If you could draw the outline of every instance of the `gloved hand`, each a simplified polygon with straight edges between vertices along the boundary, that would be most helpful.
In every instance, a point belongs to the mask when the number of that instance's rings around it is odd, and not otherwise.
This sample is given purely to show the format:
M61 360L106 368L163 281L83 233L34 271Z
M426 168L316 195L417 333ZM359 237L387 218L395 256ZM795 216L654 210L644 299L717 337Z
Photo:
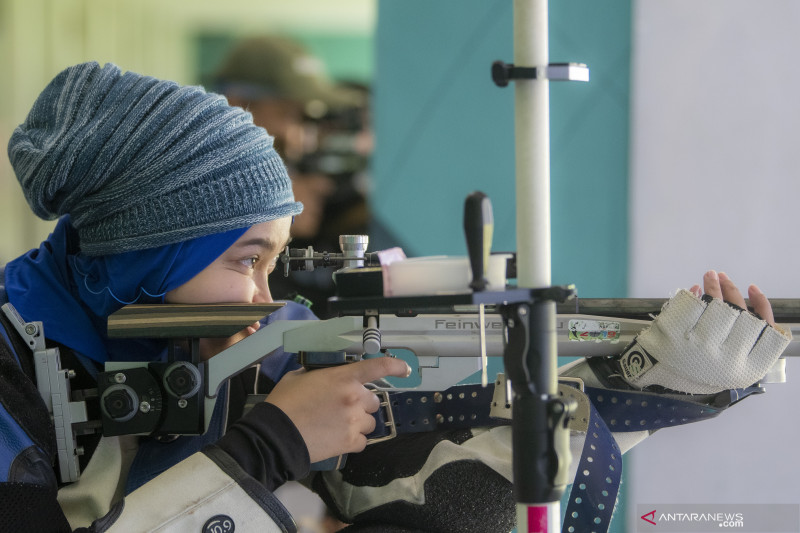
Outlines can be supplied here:
M672 390L694 394L711 394L728 389L745 388L759 381L772 367L790 341L792 336L769 325L766 321L742 308L705 294L701 299L687 290L682 290L667 303L648 329L639 334L618 360L622 378L635 388L642 389L651 385L658 385Z
M744 388L756 383L772 368L791 339L791 334L776 327L769 301L756 286L751 285L748 292L755 314L745 310L745 299L727 275L710 271L705 274L703 292L697 284L688 291L682 290L667 302L650 327L639 334L620 356L608 358L593 358L567 369L563 375L583 378L589 386L623 389L627 388L675 391L692 394L714 394L724 390Z
M490 429L455 430L401 435L391 440L368 446L363 452L349 455L345 468L339 471L319 473L311 485L339 519L352 525L342 531L353 532L379 531L474 532L478 533L507 532L515 528L515 503L512 492L511 467L510 426Z

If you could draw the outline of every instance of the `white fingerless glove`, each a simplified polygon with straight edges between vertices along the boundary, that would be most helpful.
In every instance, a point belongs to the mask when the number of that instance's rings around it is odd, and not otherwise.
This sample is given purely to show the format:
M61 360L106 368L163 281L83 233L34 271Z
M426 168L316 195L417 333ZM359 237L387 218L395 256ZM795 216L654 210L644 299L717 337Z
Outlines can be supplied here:
M682 290L666 303L650 327L638 335L619 358L621 377L638 390L653 385L690 394L711 394L730 389L745 388L758 382L772 367L791 340L791 334L779 330L750 312L730 305L719 299L707 297L699 298L687 290Z

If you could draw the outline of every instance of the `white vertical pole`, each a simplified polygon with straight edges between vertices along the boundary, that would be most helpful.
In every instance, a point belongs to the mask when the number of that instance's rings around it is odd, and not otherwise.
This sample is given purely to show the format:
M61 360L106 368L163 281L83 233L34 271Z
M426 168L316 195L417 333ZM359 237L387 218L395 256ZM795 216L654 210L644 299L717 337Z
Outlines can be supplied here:
M517 265L518 286L522 288L542 288L551 286L550 166L549 97L549 82L545 75L534 79L515 79L515 130ZM514 0L514 64L519 67L535 67L545 73L549 61L548 0ZM560 502L517 502L517 532L522 533L558 533L560 529ZM555 326L555 310L552 304L551 319L545 319L547 329ZM555 388L555 378L544 389ZM550 390L540 390L538 394L555 394ZM555 368L555 351L553 350L553 368Z
M544 76L537 79L514 79L515 92L516 190L517 266L518 286L526 288L548 287L551 283L550 164L549 120L549 82ZM514 65L521 67L540 67L544 71L549 61L548 32L548 0L514 0Z

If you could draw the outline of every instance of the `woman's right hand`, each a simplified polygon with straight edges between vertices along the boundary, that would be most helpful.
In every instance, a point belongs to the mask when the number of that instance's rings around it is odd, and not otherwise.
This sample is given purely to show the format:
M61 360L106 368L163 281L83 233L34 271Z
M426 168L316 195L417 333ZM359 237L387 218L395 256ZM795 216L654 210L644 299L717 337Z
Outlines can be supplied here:
M381 406L378 397L363 385L386 376L407 377L412 369L402 360L389 357L379 357L350 364L310 371L299 370L286 374L277 384L266 400L281 409L294 423L306 444L312 463L344 454L362 451L367 443L366 435L375 430L375 420L372 414Z

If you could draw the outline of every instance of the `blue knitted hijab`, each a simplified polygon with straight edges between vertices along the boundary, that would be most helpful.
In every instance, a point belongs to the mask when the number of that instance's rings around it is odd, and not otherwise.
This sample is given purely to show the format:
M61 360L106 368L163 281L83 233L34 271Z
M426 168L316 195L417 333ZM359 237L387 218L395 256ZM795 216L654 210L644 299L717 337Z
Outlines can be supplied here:
M106 323L109 315L129 303L160 303L167 292L185 283L211 263L242 235L249 228L241 228L155 248L102 256L88 256L78 251L78 237L68 215L59 220L53 232L41 246L8 263L5 270L6 291L9 300L26 321L42 321L46 337L63 344L97 362L103 363L108 360L141 361L158 359L165 346L163 342L140 339L109 339L106 333Z
M25 121L16 128L8 143L9 159L33 213L46 220L60 219L53 233L41 246L7 265L5 273L7 297L27 321L43 321L46 337L62 343L96 361L154 359L157 343L131 340L113 341L106 337L106 317L129 302L161 302L165 293L183 284L205 268L252 225L301 213L303 205L294 200L290 178L266 130L255 125L250 114L228 103L224 97L195 87L124 71L115 65L90 62L69 67L55 76L38 97Z
M68 68L57 75L40 94L25 121L16 128L8 143L9 159L29 205L37 216L50 221L68 214L79 237L81 250L85 255L102 256L157 247L299 214L303 205L294 201L291 181L267 131L253 123L251 115L240 108L229 105L225 98L202 89L125 71L112 64L85 63Z

